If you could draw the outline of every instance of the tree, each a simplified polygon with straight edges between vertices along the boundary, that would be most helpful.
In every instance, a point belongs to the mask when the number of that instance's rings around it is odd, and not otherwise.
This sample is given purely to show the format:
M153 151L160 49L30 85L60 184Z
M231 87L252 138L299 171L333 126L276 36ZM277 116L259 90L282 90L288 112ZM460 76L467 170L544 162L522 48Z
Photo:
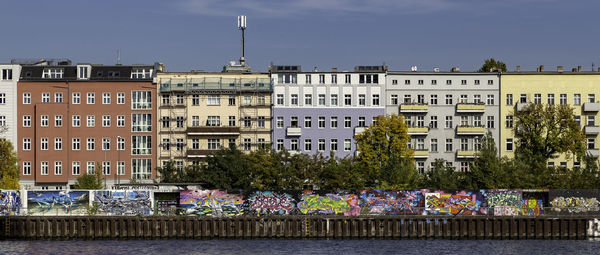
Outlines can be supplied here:
M498 60L497 62L494 58L490 58L485 60L483 65L482 66L477 72L489 72L498 71L505 72L507 71L506 64Z
M74 186L74 189L82 189L95 190L104 188L104 185L103 180L101 174L101 168L99 163L97 163L96 166L95 170L93 174L87 173L87 172L77 179Z
M18 159L16 153L12 144L9 140L2 138L0 141L0 178L1 176L0 185L0 189L9 189L16 190L20 189L19 182L19 175L17 163L18 163Z
M579 124L575 120L572 107L565 105L549 105L531 104L520 110L515 109L514 113L515 119L513 133L517 139L516 144L515 159L520 160L535 168L544 168L548 160L556 157L560 154L564 153L567 158L573 155L581 160L586 150L585 145L585 135Z
M477 151L475 159L470 164L470 172L467 174L470 188L474 190L483 189L497 189L506 186L506 182L508 181L502 171L501 162L495 142L491 132L488 131L481 140L481 149Z
M410 141L410 137L407 132L407 127L403 115L388 115L386 116L378 116L376 124L372 125L355 137L357 144L358 158L360 165L364 172L365 182L366 186L375 186L382 181L381 179L382 169L387 166L389 170L398 167L408 167L405 160L412 161L414 152L406 146ZM412 179L408 176L413 176L414 165L408 164L413 166L407 171L401 171L397 172L408 175L401 177L395 177L408 181Z
M222 149L213 155L207 157L202 173L202 178L206 183L210 187L218 189L250 189L252 184L253 176L252 176L246 155L235 147L226 149Z
M173 160L167 161L169 162L164 163L162 167L156 167L156 169L160 176L160 182L163 183L177 183L181 182L181 178L183 177L183 172L182 170L175 167L175 163Z
M455 171L455 168L447 165L445 160L441 159L436 159L431 169L425 173L422 183L423 188L438 189L453 190L460 189L464 188L464 177L463 173Z

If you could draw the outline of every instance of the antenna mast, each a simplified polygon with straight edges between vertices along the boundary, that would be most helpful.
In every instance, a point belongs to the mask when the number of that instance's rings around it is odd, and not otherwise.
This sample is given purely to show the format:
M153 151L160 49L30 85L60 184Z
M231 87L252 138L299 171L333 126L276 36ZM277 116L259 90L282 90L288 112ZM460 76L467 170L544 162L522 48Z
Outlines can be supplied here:
M246 16L238 16L238 29L241 30L241 52L240 63L243 67L245 64L245 44L244 40L245 40L244 35L246 27Z

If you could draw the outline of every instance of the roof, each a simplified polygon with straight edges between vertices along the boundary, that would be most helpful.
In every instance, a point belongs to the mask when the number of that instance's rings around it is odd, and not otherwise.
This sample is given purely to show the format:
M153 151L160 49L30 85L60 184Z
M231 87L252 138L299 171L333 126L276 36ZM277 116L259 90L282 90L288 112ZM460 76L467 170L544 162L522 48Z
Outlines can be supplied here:
M82 80L77 78L77 66L67 65L51 65L41 66L23 65L20 76L20 81L63 81ZM99 81L103 80L110 81L152 81L152 76L134 79L130 77L133 69L154 69L154 65L130 65L126 66L122 65L107 66L99 65L90 65L86 64L86 66L91 66L90 78L82 81ZM62 78L55 79L53 78L42 78L45 69L63 69L63 74Z

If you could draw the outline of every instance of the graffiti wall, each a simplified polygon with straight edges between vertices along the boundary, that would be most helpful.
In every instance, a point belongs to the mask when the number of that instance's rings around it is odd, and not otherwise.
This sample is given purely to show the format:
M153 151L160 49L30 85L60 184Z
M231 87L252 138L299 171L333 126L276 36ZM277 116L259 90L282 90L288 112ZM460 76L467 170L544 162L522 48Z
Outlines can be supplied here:
M89 202L89 191L27 191L27 202L28 214L35 215L83 215L87 213L87 206Z
M182 209L182 213L186 215L211 216L216 217L239 216L244 214L244 196L241 194L231 194L226 191L214 190L186 190L184 191L180 191L180 206Z
M327 193L323 195L317 194L309 191L302 193L300 200L297 204L298 209L301 214L320 215L336 215L353 216L360 215L360 207L358 204L358 196L354 194L336 193Z
M19 191L5 190L4 190L0 192L0 215L19 215L20 213L21 204L21 200Z
M553 213L558 214L600 214L600 204L598 198L600 195L600 190L550 190L549 194L550 204Z
M522 196L522 215L538 216L544 214L544 207L547 206L548 196L548 190L543 191L523 191Z
M154 192L154 204L155 202L154 210L154 214L159 215L178 215L179 199L179 192Z
M246 208L246 214L249 215L288 215L296 213L296 201L293 196L287 193L278 193L270 191L257 191L249 194L246 199L244 208Z
M425 209L424 213L428 214L439 215L476 215L478 211L479 205L481 202L478 198L477 192L469 191L457 191L453 192L443 191L437 191L421 190L421 193L424 195Z
M103 215L149 215L151 211L150 191L120 191L94 191L94 204L98 206L98 214Z
M417 190L411 191L403 191L369 190L362 190L359 194L359 205L361 208L361 215L393 215L416 214L421 214L423 207L423 197L421 192Z
M483 209L482 213L490 215L501 216L514 216L521 215L523 203L522 198L522 192L517 190L512 190L498 189L496 190L481 190L480 192L483 198L484 203L483 207L488 209L487 210Z

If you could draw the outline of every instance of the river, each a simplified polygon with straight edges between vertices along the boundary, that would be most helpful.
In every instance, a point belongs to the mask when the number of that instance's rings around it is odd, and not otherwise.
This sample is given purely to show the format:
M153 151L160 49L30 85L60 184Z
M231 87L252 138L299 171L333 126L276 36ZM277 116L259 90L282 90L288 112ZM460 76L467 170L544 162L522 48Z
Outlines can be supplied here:
M70 240L72 241L0 241L0 254L141 254L147 255L158 254L283 254L287 255L298 254L337 254L341 255L352 254L487 254L541 254L545 255L564 254L600 254L600 241L588 240L139 240L117 241L112 240L96 241Z

